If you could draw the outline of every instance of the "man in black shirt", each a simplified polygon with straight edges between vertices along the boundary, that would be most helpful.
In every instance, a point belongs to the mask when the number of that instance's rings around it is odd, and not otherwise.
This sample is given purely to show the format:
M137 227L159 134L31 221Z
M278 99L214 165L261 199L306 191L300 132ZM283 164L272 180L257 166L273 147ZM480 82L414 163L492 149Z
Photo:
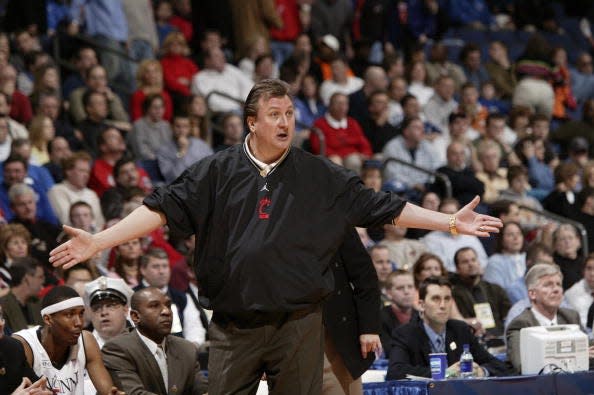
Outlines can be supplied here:
M51 262L69 267L104 249L145 234L167 223L172 233L185 237L197 233L195 269L200 289L200 303L214 311L210 329L209 394L233 393L255 391L262 373L266 373L271 393L316 394L321 392L323 356L321 301L334 287L332 273L328 266L349 228L356 225L363 227L393 222L406 227L417 227L482 236L498 231L500 220L473 212L479 197L454 215L435 213L407 203L394 194L366 189L354 173L291 146L295 128L294 110L287 83L276 80L263 80L253 87L244 105L244 120L250 131L244 143L205 158L185 171L173 184L158 190L144 200L144 204L114 226L94 235L68 227L64 228L73 238L53 251Z

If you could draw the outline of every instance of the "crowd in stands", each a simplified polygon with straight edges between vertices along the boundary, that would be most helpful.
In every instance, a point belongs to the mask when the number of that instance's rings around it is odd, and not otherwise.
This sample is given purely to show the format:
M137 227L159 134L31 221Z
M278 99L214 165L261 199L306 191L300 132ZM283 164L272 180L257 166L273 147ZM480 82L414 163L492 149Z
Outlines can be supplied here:
M451 214L480 195L478 211L498 217L505 223L499 234L483 239L387 226L358 230L376 268L382 292L382 340L385 358L391 359L388 378L399 378L408 373L426 375L423 359L402 340L416 329L404 325L429 325L429 296L438 290L451 306L454 332L472 332L475 357L484 361L483 374L507 374L511 366L499 366L482 347L506 347L513 368L519 369L519 327L545 323L577 323L590 334L594 318L594 258L587 252L594 244L594 68L592 64L594 9L590 1L434 0L221 0L214 2L183 0L25 0L0 2L0 291L7 335L41 323L39 300L59 285L70 285L83 296L85 284L101 276L122 280L131 288L157 287L171 298L172 332L192 342L202 353L208 346L208 315L198 303L198 287L191 271L193 242L175 239L164 228L100 254L76 271L55 269L48 262L49 252L68 237L59 226L68 225L94 233L114 224L139 205L151 190L174 180L194 162L243 141L242 104L255 82L278 77L291 85L297 128L294 145L358 173L367 187L392 191L426 208ZM394 341L393 331L402 325L400 341ZM40 265L21 261L33 257ZM558 216L542 216L543 209Z

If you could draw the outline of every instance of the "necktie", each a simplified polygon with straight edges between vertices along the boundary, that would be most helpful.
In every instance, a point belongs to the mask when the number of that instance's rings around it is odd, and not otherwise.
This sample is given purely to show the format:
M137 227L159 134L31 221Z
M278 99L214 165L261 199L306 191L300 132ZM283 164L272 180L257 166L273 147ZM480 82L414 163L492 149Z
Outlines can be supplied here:
M163 345L159 345L155 353L156 355L156 360L159 366L160 370L161 371L165 388L168 388L168 373L166 355L162 346Z
M436 350L438 353L442 353L445 352L444 341L442 337L443 336L437 336L436 341Z

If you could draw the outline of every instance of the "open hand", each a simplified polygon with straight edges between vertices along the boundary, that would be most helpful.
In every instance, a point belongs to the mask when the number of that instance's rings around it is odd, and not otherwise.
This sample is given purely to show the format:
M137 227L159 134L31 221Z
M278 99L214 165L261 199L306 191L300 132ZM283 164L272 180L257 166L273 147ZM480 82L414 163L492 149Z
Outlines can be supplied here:
M482 214L478 214L474 210L481 200L477 195L471 202L466 205L455 214L456 218L456 227L459 233L462 234L484 237L489 237L491 233L499 233L499 229L503 226L502 221L498 218Z
M47 388L47 378L43 377L32 384L28 377L24 377L20 385L13 391L11 395L53 395L53 392Z
M94 256L99 250L91 234L83 230L64 225L63 230L70 236L70 240L60 245L50 252L50 257L49 261L56 267L61 266L65 269L67 269Z

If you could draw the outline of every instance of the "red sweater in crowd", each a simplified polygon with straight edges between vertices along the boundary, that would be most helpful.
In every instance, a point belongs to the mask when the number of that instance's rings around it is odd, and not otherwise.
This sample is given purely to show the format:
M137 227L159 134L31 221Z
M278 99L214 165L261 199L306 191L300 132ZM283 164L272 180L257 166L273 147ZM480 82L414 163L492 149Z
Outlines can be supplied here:
M353 118L347 116L347 128L335 129L330 125L325 117L320 117L315 121L313 126L321 130L325 137L326 151L325 155L328 156L336 155L342 158L354 153L359 153L368 156L372 156L372 150L370 144L357 121ZM316 154L320 153L320 142L317 134L311 133L310 139L312 152Z
M191 94L190 87L192 78L199 70L195 63L186 57L179 55L167 55L160 60L163 70L165 87L168 91L185 96L189 96ZM189 83L188 85L181 84L178 80L181 77L188 79Z
M147 95L143 91L139 89L134 92L131 98L130 103L130 114L132 123L143 116L143 103ZM164 117L165 120L170 121L172 120L173 112L173 106L172 101L170 96L165 90L159 93L163 97L165 110Z

